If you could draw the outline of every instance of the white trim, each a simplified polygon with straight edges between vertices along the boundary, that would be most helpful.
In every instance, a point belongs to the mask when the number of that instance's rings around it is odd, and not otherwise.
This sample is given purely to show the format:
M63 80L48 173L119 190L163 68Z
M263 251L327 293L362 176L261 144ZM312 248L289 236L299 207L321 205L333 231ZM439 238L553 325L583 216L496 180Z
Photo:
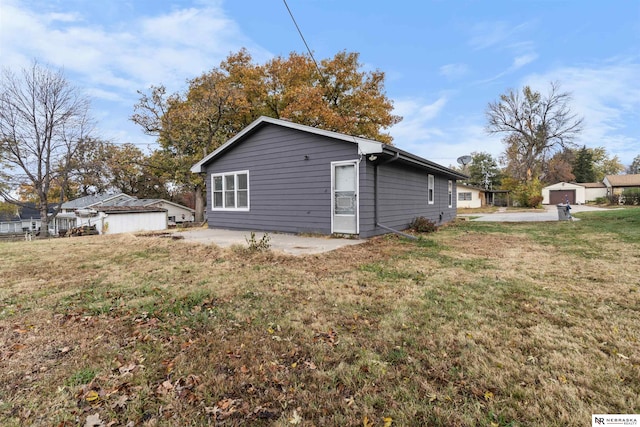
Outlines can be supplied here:
M250 177L249 170L243 170L239 171L233 171L217 173L211 173L211 211L229 211L246 212L250 211ZM230 208L224 207L226 199L225 196L225 176L233 175L235 184L234 197L235 204L237 205L238 181L238 175L241 175L246 173L247 179L247 207L240 208L236 207ZM214 207L214 193L215 189L214 180L217 177L222 177L222 182L223 186L222 193L222 199L223 207Z
M373 140L317 128L288 121L264 116L261 116L246 127L230 139L190 168L192 173L204 173L203 166L222 152L249 133L255 128L264 122L298 130L349 142L357 144L360 152L366 154L377 153L381 153L383 148L383 143Z
M427 193L427 199L428 205L433 205L435 202L435 178L433 174L428 174Z
M359 205L360 201L359 194L359 160L348 160L346 161L337 161L331 162L330 170L331 182L331 192L330 196L331 200L330 206L331 226L331 233L334 233L334 217L335 199L334 195L335 183L335 166L348 165L355 165L355 183L356 189L355 193L356 201L356 230L355 234L359 234L360 212Z

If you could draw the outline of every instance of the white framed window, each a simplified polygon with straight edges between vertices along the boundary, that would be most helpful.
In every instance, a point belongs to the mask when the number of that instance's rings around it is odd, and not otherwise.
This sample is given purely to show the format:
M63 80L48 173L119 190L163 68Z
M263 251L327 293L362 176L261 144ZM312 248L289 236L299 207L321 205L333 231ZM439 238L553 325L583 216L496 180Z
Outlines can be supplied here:
M218 174L212 174L211 178L212 182L212 210L226 210L249 211L249 171L238 171Z
M433 175L429 174L428 177L428 204L434 204L435 197L434 194L435 181Z
M459 193L458 194L458 201L471 201L472 199L472 193L470 192L461 192Z
M449 180L448 183L448 207L451 208L453 204L452 202L453 200L452 193L453 195L453 185L452 180Z

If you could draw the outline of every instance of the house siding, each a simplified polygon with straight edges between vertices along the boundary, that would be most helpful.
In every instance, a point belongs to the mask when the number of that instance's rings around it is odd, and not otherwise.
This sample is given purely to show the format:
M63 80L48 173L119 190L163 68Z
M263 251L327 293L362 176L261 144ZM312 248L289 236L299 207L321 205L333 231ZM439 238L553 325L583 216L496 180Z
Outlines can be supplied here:
M428 204L427 195L429 172L424 170L393 162L378 166L377 191L377 204L378 208L377 223L396 230L406 230L415 217L424 217L439 225L454 219L456 215L456 186L454 180L452 191L452 207L448 207L448 179L434 173L434 204ZM371 217L361 214L361 237L369 237L389 232L375 225L375 172L371 171L367 176L367 192L371 197L371 201L365 200L368 209L364 209L361 203L361 212L365 211ZM368 171L376 167L368 163ZM361 185L361 194L363 189Z
M376 223L398 230L406 229L414 218L423 216L439 225L456 218L456 182L452 179L452 207L448 206L448 178L435 172L434 204L429 205L427 201L428 170L408 164L406 160L390 161L385 159L378 165L358 153L358 144L292 128L270 124L258 127L221 153L202 169L206 172L207 219L209 227L214 228L279 232L332 234L331 189L332 162L358 161L359 183L357 198L359 209L359 236L365 238L390 232L376 225ZM249 171L249 210L212 209L212 175L238 172Z
M358 160L357 145L330 139L297 130L275 126L264 126L214 161L207 168L207 206L212 207L211 174L249 170L249 211L206 210L209 228L244 229L298 233L331 233L331 161ZM360 168L360 179L367 171Z

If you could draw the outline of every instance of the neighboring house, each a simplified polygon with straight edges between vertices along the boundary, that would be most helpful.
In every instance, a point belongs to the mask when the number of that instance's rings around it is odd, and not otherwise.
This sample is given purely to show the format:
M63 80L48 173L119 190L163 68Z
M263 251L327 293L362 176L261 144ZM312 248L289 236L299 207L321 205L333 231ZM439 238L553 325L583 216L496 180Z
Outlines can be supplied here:
M162 230L177 223L193 222L194 210L176 203L162 199L141 199L122 193L115 194L101 194L82 197L62 204L61 210L56 219L58 223L58 229L65 230L86 225L95 225L101 234L114 234L128 232Z
M456 218L456 180L468 178L458 172L389 145L379 142L272 118L261 117L192 167L191 172L206 174L207 194L207 218L209 227L214 228L287 232L293 233L346 234L368 237L407 228L415 217L425 217L439 225Z
M626 175L609 175L605 176L603 182L606 187L607 195L621 194L625 189L634 188L640 189L640 174L628 174Z
M485 194L485 190L480 188L464 184L457 184L457 208L480 208L486 204Z
M27 203L26 206L15 206L15 211L11 213L0 214L0 233L6 234L13 233L23 233L30 232L37 233L41 227L41 215L39 210L34 203ZM55 233L55 224L51 221L48 228L50 233ZM49 216L53 214L55 206L49 206Z
M23 232L22 225L22 221L16 208L16 210L12 212L0 212L0 234L14 234Z
M585 202L594 201L599 198L605 198L607 195L607 188L603 182L594 182L592 183L583 183L579 184L585 188Z

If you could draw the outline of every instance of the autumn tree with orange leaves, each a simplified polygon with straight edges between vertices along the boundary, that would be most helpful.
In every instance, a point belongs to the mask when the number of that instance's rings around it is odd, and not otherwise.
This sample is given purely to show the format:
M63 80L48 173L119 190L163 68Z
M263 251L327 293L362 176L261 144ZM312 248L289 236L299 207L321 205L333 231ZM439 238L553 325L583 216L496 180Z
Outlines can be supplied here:
M174 183L194 191L196 203L196 221L204 220L204 179L189 172L191 166L262 115L291 121L302 124L391 143L392 139L387 129L400 121L401 117L392 114L393 104L386 96L384 89L384 73L380 71L362 71L358 53L340 52L332 58L321 60L317 65L309 55L292 53L287 57L276 57L261 65L255 63L248 52L243 49L229 55L219 66L189 81L189 86L185 93L167 94L164 86L152 86L148 92L140 92L140 100L135 106L131 120L141 126L146 134L156 136L167 162L172 164Z

